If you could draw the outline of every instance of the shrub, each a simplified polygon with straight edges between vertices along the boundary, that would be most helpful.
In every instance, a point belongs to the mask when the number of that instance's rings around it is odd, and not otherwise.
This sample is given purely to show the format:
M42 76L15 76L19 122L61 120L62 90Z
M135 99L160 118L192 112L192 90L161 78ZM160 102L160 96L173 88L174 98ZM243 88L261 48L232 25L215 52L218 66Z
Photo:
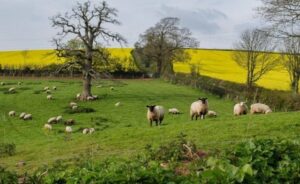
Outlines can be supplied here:
M0 184L17 184L18 182L18 178L16 173L8 171L4 168L0 166Z
M0 157L11 156L15 154L16 150L16 145L13 143L0 143Z

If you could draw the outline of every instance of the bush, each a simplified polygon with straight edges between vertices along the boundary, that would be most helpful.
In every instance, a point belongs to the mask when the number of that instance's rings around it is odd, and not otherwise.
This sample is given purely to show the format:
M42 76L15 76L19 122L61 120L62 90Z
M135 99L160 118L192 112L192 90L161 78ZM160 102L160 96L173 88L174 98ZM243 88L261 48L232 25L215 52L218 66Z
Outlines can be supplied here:
M8 171L4 168L0 166L0 184L17 184L18 182L18 178L16 173Z
M0 143L0 157L11 156L15 154L16 150L16 145L13 143Z

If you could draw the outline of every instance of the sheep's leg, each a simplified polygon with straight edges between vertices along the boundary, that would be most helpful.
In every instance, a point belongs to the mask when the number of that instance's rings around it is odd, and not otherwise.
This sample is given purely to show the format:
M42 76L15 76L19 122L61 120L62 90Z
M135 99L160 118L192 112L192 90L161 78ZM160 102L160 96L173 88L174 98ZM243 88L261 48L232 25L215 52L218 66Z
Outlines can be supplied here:
M194 114L191 115L191 120L193 120L194 116Z
M152 120L150 120L150 127L152 127Z
M155 120L156 126L158 126L158 120Z
M196 121L198 119L198 115L196 115Z

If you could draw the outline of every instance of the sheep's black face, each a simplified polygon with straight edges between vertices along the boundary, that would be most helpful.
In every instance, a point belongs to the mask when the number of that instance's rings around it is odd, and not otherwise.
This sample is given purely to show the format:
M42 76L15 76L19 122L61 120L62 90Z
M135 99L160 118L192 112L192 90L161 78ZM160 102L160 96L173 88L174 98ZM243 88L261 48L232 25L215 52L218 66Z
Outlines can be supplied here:
M156 105L148 105L146 107L151 111L149 112L153 112Z
M204 98L199 98L199 100L203 103L201 104L205 104L207 102L207 98L206 97Z

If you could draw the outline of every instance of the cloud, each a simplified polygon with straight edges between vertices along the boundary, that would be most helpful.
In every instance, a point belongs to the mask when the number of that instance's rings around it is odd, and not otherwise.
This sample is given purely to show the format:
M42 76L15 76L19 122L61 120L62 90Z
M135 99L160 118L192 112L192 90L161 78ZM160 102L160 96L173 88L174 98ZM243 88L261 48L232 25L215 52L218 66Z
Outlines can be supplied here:
M199 9L191 11L191 10L182 9L177 7L173 7L165 5L162 5L161 9L157 12L161 18L170 16L172 17L176 17L180 18L181 22L181 23L184 27L188 27L192 32L198 32L204 34L213 34L218 32L221 31L221 27L219 26L219 22L227 19L227 16L223 13L222 12L215 9Z

